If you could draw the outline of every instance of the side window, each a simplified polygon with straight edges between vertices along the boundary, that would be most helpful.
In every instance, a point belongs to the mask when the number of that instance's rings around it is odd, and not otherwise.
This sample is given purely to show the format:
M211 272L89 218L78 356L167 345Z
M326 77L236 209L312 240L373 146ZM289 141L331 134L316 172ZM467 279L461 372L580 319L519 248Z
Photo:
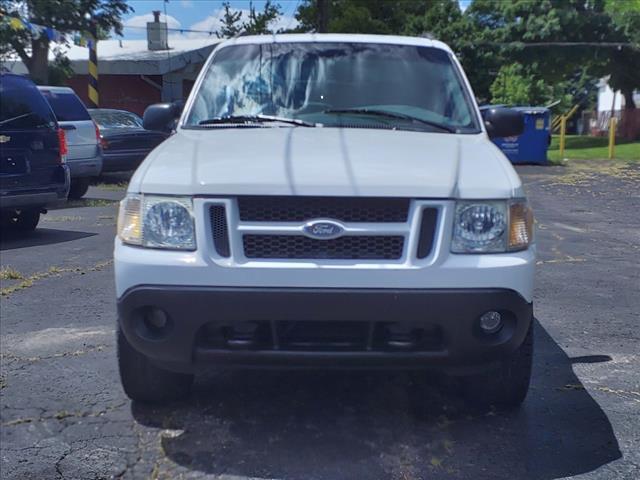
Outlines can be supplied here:
M50 107L45 100L35 85L28 80L23 78L11 76L2 76L0 82L0 104L3 106L0 109L0 131L16 129L25 129L40 128L46 126L53 126L56 122Z
M50 104L56 116L59 121L77 121L92 120L86 108L79 98L73 93L62 93L46 90L41 91Z

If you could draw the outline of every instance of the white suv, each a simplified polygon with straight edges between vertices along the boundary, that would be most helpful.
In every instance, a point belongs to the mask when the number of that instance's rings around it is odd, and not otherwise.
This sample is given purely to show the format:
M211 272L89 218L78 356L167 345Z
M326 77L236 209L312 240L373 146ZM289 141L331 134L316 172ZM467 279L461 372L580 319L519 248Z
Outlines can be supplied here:
M464 377L470 397L485 404L519 405L527 393L532 363L532 303L535 251L532 241L533 219L519 178L503 154L492 143L489 137L519 135L524 125L520 114L508 109L487 110L483 120L461 67L448 46L428 39L385 36L316 34L245 37L221 43L207 61L183 110L170 104L153 105L144 113L145 128L160 130L177 121L175 133L148 156L134 175L120 209L115 264L119 320L118 348L121 377L126 393L134 400L156 402L186 396L196 371L224 366L295 368L299 367L437 369Z

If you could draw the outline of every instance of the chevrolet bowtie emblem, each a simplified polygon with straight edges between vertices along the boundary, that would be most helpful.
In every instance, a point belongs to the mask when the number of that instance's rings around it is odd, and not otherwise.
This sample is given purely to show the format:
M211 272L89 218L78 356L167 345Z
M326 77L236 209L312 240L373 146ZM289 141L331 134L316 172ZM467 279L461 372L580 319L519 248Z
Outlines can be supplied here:
M10 141L11 139L11 137L10 136L0 135L0 143L6 143Z

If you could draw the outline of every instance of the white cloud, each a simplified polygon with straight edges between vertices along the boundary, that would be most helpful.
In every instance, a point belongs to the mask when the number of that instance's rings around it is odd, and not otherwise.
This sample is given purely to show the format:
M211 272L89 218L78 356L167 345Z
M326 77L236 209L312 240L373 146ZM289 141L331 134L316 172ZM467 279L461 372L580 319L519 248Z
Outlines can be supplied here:
M191 8L193 5L193 1L191 0L181 0L180 3L181 7L186 8Z
M224 9L219 9L211 15L200 21L195 23L188 28L192 30L200 30L208 33L201 33L193 32L189 33L189 37L198 37L209 36L208 32L212 32L215 34L222 27L222 19L224 16ZM290 15L285 14L280 16L274 21L269 26L272 31L277 32L277 30L295 28L298 24L297 20ZM245 9L232 9L233 11L242 13L239 23L247 21L249 14L249 10Z
M154 17L152 13L134 16L128 19L123 23L125 27L134 27L139 28L143 27L146 28L148 22L154 22ZM170 15L165 16L164 14L160 14L160 20L167 23L168 28L180 28L181 24L176 18Z

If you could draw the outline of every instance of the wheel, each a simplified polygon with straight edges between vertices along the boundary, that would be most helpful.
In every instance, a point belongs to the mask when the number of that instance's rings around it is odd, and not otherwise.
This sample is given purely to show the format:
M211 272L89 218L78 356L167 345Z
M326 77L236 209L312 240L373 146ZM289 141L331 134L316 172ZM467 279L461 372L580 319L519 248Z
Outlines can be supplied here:
M533 321L522 345L508 358L502 361L499 369L468 377L464 381L465 395L470 402L482 407L494 406L505 408L516 408L524 401L529 388L532 369L533 351L534 347L533 338Z
M90 181L89 177L84 177L82 178L76 178L72 179L68 196L69 199L79 199L84 196L87 192L89 187Z
M177 373L165 370L156 366L146 357L132 347L118 326L117 338L118 360L121 382L124 390L128 397L135 401L146 403L162 403L185 398L189 395L190 389L193 382L193 375Z
M40 209L26 209L18 212L16 216L13 224L18 230L25 231L31 231L35 230L39 222L40 216Z

